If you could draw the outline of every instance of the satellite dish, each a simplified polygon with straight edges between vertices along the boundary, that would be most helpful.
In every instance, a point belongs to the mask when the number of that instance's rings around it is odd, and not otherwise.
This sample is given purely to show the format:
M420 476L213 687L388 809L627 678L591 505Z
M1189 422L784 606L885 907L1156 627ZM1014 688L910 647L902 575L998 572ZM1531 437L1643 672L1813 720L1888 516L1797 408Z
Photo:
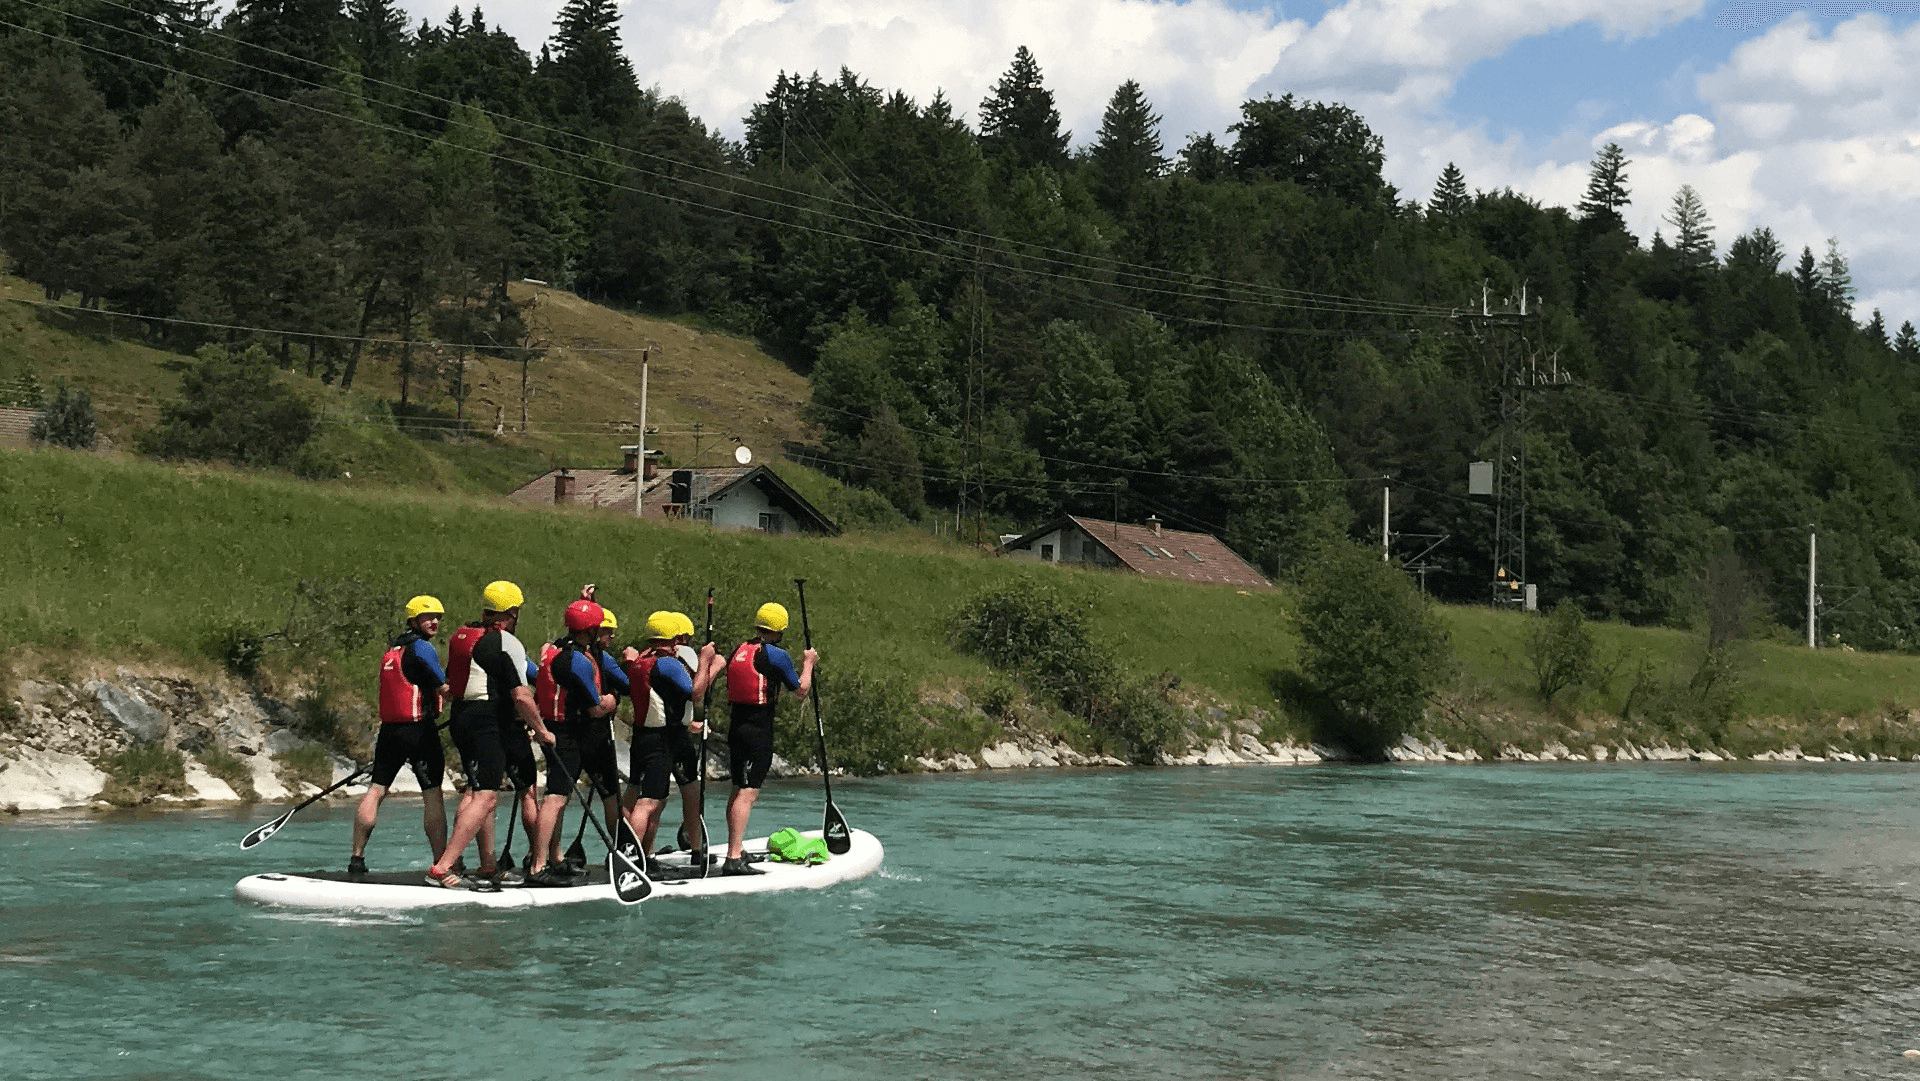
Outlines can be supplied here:
M748 447L744 445L736 446L734 453L734 458L737 463L743 466L749 464L752 459L752 453Z

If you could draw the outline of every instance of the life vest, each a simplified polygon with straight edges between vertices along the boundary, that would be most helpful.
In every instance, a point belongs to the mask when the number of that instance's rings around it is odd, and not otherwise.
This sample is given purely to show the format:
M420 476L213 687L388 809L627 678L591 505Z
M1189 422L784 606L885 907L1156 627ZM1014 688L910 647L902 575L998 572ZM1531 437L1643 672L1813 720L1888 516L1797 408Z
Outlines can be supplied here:
M727 670L728 699L731 704L770 705L776 702L780 684L760 671L757 663L764 644L757 639L751 639L738 646L730 657Z
M393 646L384 654L380 669L378 693L379 718L383 724L416 723L429 713L427 693L424 689L407 679L404 672L404 659L407 651L417 639L409 635Z
M651 681L656 662L662 656L649 649L641 654L639 659L624 666L635 706L633 722L637 727L654 728L664 728L667 722L664 702L652 688Z
M561 723L567 721L569 701L566 689L554 675L552 668L555 661L579 653L593 660L592 656L574 649L570 643L565 645L549 642L542 647L535 683L536 706L544 722ZM578 708L581 713L598 705L600 690L600 672L597 664L592 664L594 701Z
M472 666L472 654L478 642L490 629L483 624L476 623L461 626L450 636L448 661L446 670L451 696L456 699L464 698Z

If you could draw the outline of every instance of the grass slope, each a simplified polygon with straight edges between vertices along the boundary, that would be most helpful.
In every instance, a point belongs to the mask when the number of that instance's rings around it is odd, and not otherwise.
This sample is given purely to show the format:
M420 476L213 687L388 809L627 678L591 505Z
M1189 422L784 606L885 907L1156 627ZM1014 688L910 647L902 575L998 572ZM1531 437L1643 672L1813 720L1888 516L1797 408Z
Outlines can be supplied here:
M1259 594L999 560L924 543L858 536L834 539L714 533L694 524L641 522L604 512L514 508L492 500L313 484L222 469L187 469L54 451L0 452L0 547L7 555L8 603L0 608L0 640L103 654L204 655L208 641L236 623L264 630L282 625L298 579L356 577L442 597L456 618L472 617L481 585L498 577L519 582L530 597L522 636L532 639L557 633L562 608L584 581L601 585L601 599L633 625L650 610L669 606L696 613L705 586L718 587L723 638L742 636L753 607L770 598L793 604L793 577L807 577L817 639L826 657L917 689L965 687L977 694L1000 678L948 646L947 622L961 602L988 584L1022 578L1055 585L1088 608L1098 638L1138 675L1171 674L1241 709L1271 709L1273 679L1294 664L1285 592ZM1873 714L1915 701L1920 660L1897 656L1807 651L1761 642L1745 679L1747 712L1792 719ZM1528 621L1519 614L1446 608L1463 671L1464 697L1485 709L1530 715L1522 642ZM1641 660L1667 678L1683 678L1694 660L1695 640L1681 632L1599 626L1603 654ZM1585 702L1587 714L1621 711L1625 680ZM1580 711L1541 719L1535 721L1581 727ZM349 670L373 671L371 648Z

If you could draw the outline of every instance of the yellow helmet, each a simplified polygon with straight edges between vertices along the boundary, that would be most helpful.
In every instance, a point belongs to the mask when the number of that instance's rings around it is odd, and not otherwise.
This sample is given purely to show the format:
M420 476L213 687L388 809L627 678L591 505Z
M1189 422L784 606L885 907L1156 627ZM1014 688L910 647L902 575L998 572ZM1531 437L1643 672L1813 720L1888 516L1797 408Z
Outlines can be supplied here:
M656 611L649 616L646 625L645 633L648 638L654 640L670 640L679 634L679 618L677 613L666 611Z
M488 611L505 612L523 605L524 597L521 590L513 583L502 580L490 583L483 591L483 605Z
M409 622L423 615L445 615L444 605L436 598L428 595L418 595L408 601L405 607L406 618Z
M696 633L693 621L686 614L676 612L677 626L677 634L691 637Z
M603 617L601 625L601 629L613 630L618 628L618 622L612 610L603 607Z
M769 602L761 606L756 613L755 627L777 632L784 632L789 624L789 616L787 611L781 604Z

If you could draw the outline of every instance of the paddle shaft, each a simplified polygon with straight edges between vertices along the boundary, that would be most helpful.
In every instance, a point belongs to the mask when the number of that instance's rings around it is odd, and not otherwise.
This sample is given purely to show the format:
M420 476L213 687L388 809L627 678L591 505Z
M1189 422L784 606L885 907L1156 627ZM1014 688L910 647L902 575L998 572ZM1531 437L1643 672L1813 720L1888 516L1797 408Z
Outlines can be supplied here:
M584 815L601 837L608 850L609 873L618 894L620 880L617 869L622 866L638 875L645 888L631 901L624 896L618 896L623 904L637 903L651 893L652 883L646 879L644 869L624 854L596 817L592 799L593 787L590 781L583 792L577 770L568 780L568 786L573 794L580 797ZM560 763L556 754L549 763L549 769L559 768Z
M250 849L272 838L295 814L323 798L369 774L373 767L369 764L359 767L345 778L332 784L309 797L272 821L249 832L243 840L242 849ZM442 722L434 726L435 736L450 722Z
M701 702L702 725L698 771L697 775L696 816L700 824L701 848L703 854L710 844L704 819L704 795L708 758L708 740L712 721L710 707L712 687L710 682ZM706 600L707 612L704 636L706 645L711 645L714 640L715 608L715 592L713 587L709 587Z
M830 769L820 699L819 674L816 669L810 691L815 719L825 798L822 834L831 853L839 855L851 850L851 831L843 815L834 803L831 792ZM812 650L809 619L804 590L804 578L795 578L802 621L804 649Z

